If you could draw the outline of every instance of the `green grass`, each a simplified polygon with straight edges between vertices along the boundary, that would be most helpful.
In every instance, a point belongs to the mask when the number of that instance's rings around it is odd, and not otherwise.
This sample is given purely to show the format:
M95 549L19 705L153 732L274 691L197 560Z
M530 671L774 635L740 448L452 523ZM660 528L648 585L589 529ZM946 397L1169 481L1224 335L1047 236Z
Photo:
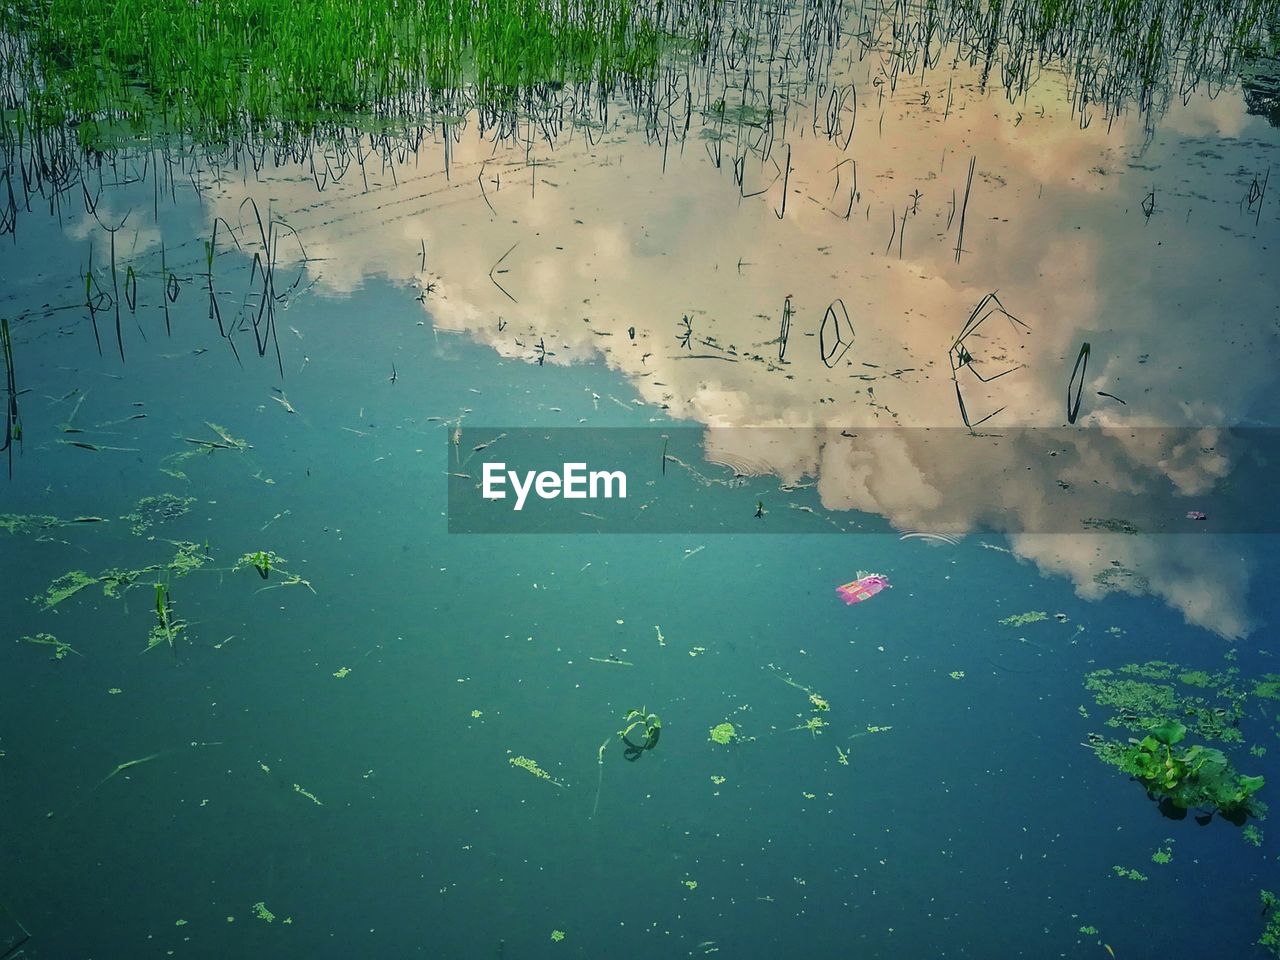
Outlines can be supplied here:
M898 79L965 62L978 68L980 81L1018 102L1047 71L1066 75L1072 111L1083 125L1112 118L1132 105L1152 118L1207 80L1216 89L1244 75L1251 111L1280 115L1272 79L1280 29L1280 0L220 0L0 0L0 234L13 232L22 201L18 194L53 194L75 187L80 166L146 139L148 148L194 142L212 156L232 156L241 149L302 157L320 143L346 145L365 133L415 146L427 132L476 117L482 135L521 136L532 130L552 140L567 127L606 128L626 111L650 139L685 141L696 117L718 166L724 139L736 157L783 142L785 132L775 128L791 103L849 79L842 74L851 57L875 58L892 91ZM851 86L835 102L855 97Z
M451 110L498 101L535 86L591 85L609 93L621 82L654 73L658 65L662 37L668 26L666 6L619 0L189 0L14 0L0 10L0 34L6 35L0 76L9 104L33 130L70 122L125 123L140 131L159 125L204 135L242 126L286 122L303 126L366 115L425 120L444 103ZM686 2L673 6L687 25L703 4ZM465 92L465 104L450 100Z

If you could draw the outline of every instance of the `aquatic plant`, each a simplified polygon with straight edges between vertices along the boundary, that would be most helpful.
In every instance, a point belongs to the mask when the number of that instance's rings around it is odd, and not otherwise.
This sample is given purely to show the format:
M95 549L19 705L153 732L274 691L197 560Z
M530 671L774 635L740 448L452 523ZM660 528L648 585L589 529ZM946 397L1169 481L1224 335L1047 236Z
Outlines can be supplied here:
M1264 675L1255 684L1252 694L1258 697L1280 700L1280 674L1270 673Z
M297 783L292 784L294 792L309 800L318 806L323 806L323 803L311 792Z
M168 541L178 548L166 565L166 570L178 577L183 577L204 567L210 560L207 543L203 545L188 541Z
M62 525L66 522L54 516L38 515L0 514L0 531L15 535L21 535Z
M23 636L21 641L32 644L52 646L54 650L51 659L61 661L70 653L82 656L69 643L59 640L52 634L42 632L31 636Z
M509 762L512 766L523 769L532 775L562 788L564 784L555 779L538 765L533 759L522 756L510 757Z
M186 622L174 619L172 615L172 601L167 586L158 582L155 586L155 608L157 621L149 633L147 645L143 652L146 652L166 642L176 655L175 639L186 629Z
M1266 947L1274 956L1280 957L1280 898L1270 891L1261 889L1260 896L1262 907L1262 914L1265 919L1264 928L1258 942L1262 946Z
M1150 729L1145 737L1128 745L1100 744L1094 749L1101 758L1134 777L1145 787L1152 798L1181 810L1197 808L1216 812L1231 820L1243 823L1244 817L1260 815L1264 808L1253 796L1266 784L1262 776L1239 775L1221 750L1197 744L1174 751L1187 736L1187 727L1178 721L1170 719Z
M662 724L658 715L642 708L638 710L632 709L624 718L624 728L618 732L618 736L626 746L624 757L630 761L638 760L643 753L656 747L661 734ZM639 743L631 741L630 736L638 727L645 736Z
M1116 711L1105 723L1109 726L1142 734L1173 716L1187 724L1191 732L1202 739L1227 743L1243 743L1243 734L1239 728L1248 694L1240 688L1236 673L1231 671L1215 672L1187 671L1176 665L1160 661L1151 661L1141 664L1128 664L1115 670L1099 669L1086 674L1085 687L1093 694L1096 704Z
M662 724L659 716L643 707L639 709L632 709L625 715L623 728L617 731L616 736L625 745L624 758L631 762L637 761L646 751L655 749L661 736ZM598 810L603 778L603 767L605 753L612 739L607 739L600 744L597 752L598 770L598 780L591 816L593 820ZM632 740L631 736L638 728L643 734L643 739L638 742Z
M273 566L281 560L273 552L258 550L244 555L233 568L233 572L246 566L250 566L257 571L262 579L268 579Z
M177 548L173 557L165 563L156 563L135 569L110 568L93 577L81 570L72 570L54 579L42 594L31 598L33 602L46 611L51 609L90 586L101 584L104 596L114 599L119 598L146 576L157 572L166 571L174 576L183 577L203 567L209 561L209 556L200 545L187 541L168 541Z
M710 729L709 736L710 740L718 744L727 745L731 743L737 736L737 732L733 724L726 721L716 725Z
M822 729L830 725L822 716L815 714L799 725L790 729L795 730L805 730L811 733L815 737L822 732Z
M130 531L136 535L142 535L154 526L172 521L186 514L195 501L195 497L181 497L168 493L154 496L147 496L139 499L130 513L124 515L120 518L131 523Z
M1111 868L1115 875L1122 878L1140 882L1146 882L1149 878L1137 870L1132 868L1128 868L1118 865L1116 865Z
M1043 621L1049 619L1048 613L1041 611L1028 611L1026 613L1010 616L1000 620L999 623L1006 626L1023 626L1031 623Z

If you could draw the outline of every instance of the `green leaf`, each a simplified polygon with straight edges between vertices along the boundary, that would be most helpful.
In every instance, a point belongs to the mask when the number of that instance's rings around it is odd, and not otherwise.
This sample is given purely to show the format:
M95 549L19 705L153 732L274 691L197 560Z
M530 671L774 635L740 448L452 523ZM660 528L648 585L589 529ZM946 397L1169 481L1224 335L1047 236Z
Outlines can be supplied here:
M1175 745L1179 743L1185 738L1187 731L1186 726L1175 719L1170 719L1150 730L1151 735L1157 738L1160 742L1170 745Z

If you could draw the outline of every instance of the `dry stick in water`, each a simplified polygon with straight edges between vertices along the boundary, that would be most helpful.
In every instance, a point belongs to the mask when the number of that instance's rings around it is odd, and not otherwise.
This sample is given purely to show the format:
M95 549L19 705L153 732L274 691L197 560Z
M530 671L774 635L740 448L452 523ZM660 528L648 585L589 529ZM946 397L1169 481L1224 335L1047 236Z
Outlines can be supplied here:
M963 201L960 212L960 219L955 250L955 261L959 264L963 250L963 240L967 208L976 162L976 156L971 158Z
M789 174L791 167L791 145L788 143L787 152L787 157L783 175L782 194L782 201L780 210L774 212L779 220L785 217L787 193L789 180Z
M495 271L502 273L506 272L505 270L499 271L497 269L501 264L518 245L520 241L517 241L498 259L490 270L488 276L492 283L514 303L519 303L494 277Z
M96 309L93 294L93 288L94 284L92 266L93 245L91 241L89 252L89 261L85 276L85 304L89 312L98 352L101 357L102 352L99 329L96 320Z
M793 314L790 294L785 298L781 322L780 331L778 340L779 346L778 358L780 363L784 360L790 331L792 314Z
M5 423L5 436L3 445L0 449L8 453L8 472L12 480L12 469L13 447L15 440L20 446L22 442L22 429L17 400L18 392L16 386L16 380L9 323L8 318L0 319L0 346L3 350L6 373L6 387L7 393Z
M1263 199L1264 201L1270 172L1270 165L1269 163L1261 185L1257 185L1256 178L1251 186L1250 194L1251 198L1250 203L1252 204L1256 199L1257 207L1255 218L1255 227L1259 225ZM1255 189L1257 192L1256 198L1252 197Z
M1067 389L1067 414L1069 423L1074 424L1077 419L1081 404L1090 349L1090 343L1086 341L1082 343L1080 351L1077 357Z
M108 230L110 237L111 265L115 322L115 326L118 348L123 363L125 359L123 347L119 303L118 279L116 262L115 241L115 234L123 225L123 220L118 228Z

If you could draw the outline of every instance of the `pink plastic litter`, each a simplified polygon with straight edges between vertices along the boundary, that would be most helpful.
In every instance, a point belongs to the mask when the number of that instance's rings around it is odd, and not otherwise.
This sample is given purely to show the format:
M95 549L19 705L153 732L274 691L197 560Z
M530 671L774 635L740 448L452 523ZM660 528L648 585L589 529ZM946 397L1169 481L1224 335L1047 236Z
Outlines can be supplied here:
M1207 516L1204 512L1196 510L1186 512L1186 519L1200 521L1207 519Z
M879 574L870 574L859 571L857 579L836 588L837 593L845 602L847 606L869 599L891 585L887 577Z

